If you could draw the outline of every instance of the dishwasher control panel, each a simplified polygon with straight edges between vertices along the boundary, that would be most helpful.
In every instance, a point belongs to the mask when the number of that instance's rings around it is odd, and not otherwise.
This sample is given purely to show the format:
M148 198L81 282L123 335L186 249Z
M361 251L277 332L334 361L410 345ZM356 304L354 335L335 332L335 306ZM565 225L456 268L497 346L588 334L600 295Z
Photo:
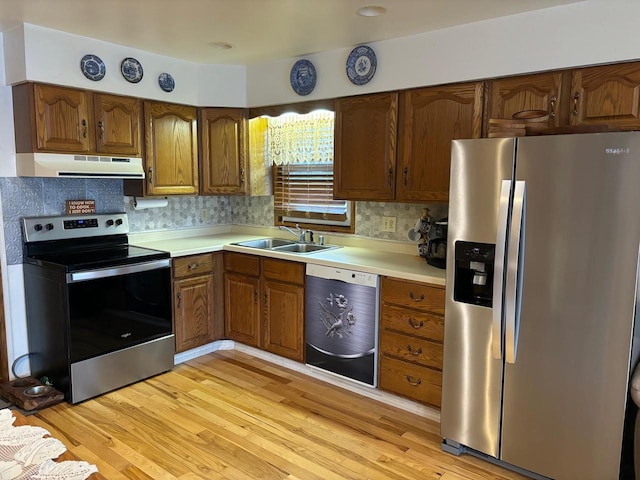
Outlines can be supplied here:
M376 287L378 286L379 276L376 274L363 272L328 266L311 264L307 264L306 273L309 276L313 276L333 280L344 281L342 282L366 286Z

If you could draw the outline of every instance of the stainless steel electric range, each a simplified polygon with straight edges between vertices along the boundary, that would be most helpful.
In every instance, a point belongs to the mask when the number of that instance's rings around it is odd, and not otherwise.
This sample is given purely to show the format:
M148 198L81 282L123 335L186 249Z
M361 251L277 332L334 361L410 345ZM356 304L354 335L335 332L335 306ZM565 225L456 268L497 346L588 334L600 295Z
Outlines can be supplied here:
M25 251L24 277L31 372L34 377L47 376L70 403L76 403L148 377L170 370L174 364L175 343L172 328L170 262L169 253L128 245L128 221L126 213L89 215L23 218L22 222Z

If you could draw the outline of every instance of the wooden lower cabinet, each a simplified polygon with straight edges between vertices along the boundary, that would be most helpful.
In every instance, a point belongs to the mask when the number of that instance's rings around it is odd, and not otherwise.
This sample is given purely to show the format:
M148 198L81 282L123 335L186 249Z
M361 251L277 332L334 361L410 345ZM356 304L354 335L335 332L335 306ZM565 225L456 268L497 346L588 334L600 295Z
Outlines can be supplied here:
M258 348L260 344L260 261L259 257L248 255L225 252L224 256L225 326L225 337Z
M443 343L444 333L444 313L445 287L383 277L381 285L380 343L379 388L438 408L441 404Z
M268 351L300 362L304 361L304 264L300 263L263 258L263 291L264 311L262 348Z
M304 264L229 252L224 253L225 272L224 276L225 290L225 337L252 346L298 361L304 361Z
M221 316L221 299L220 282L214 273L214 266L221 263L221 256L214 254L205 254L177 258L173 260L174 329L176 348L177 353L185 351L211 342L221 337L221 330L217 325Z

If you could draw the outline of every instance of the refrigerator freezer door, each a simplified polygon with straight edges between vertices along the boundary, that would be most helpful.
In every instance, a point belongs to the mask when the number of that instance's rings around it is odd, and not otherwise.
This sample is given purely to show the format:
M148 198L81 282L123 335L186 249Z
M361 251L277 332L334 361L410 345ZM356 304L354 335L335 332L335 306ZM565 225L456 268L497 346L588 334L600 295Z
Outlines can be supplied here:
M640 232L638 209L640 202L640 134L616 133L530 137L517 140L516 181L526 182L526 222L521 295L520 327L515 362L505 364L501 456L504 461L558 480L597 480L618 478L634 314Z
M491 308L455 301L453 284L456 280L455 267L455 244L459 241L494 244L499 236L505 241L506 233L499 235L498 228L502 181L512 179L515 142L513 138L497 138L477 140L460 140L452 142L452 159L447 252L447 287L445 315L445 342L443 364L443 388L441 414L441 432L443 437L496 457L499 449L499 431L503 361L499 358L494 358L493 344L502 342L502 338L495 338L492 332L493 318ZM500 258L495 260L500 266L494 271L502 271L504 258ZM497 284L502 287L502 279Z

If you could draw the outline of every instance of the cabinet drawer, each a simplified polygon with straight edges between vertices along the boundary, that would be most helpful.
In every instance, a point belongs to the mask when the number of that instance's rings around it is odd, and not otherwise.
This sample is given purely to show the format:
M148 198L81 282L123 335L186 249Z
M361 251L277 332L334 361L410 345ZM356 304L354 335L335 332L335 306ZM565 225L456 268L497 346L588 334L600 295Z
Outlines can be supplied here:
M403 281L387 277L383 277L382 282L382 302L409 307L440 314L444 314L445 296L445 291L444 287L434 286L423 284Z
M274 280L300 285L304 285L305 264L296 262L280 260L268 258L262 258L263 274L264 278Z
M440 342L444 342L444 317L410 309L383 304L381 312L381 329L393 330L415 336Z
M203 274L207 274L213 272L213 259L211 254L201 254L203 255L198 255L176 258L173 260L174 276L176 278L180 278Z
M224 264L225 270L252 276L259 276L260 272L260 258L256 256L250 255L226 252L224 254Z
M381 389L408 397L412 399L439 407L441 406L442 373L438 371L408 363L403 361L381 356L380 359L380 372L379 385Z
M418 363L424 366L431 367L440 370L442 369L442 365L443 345L416 337L386 331L380 333L380 354L395 357L408 361Z

